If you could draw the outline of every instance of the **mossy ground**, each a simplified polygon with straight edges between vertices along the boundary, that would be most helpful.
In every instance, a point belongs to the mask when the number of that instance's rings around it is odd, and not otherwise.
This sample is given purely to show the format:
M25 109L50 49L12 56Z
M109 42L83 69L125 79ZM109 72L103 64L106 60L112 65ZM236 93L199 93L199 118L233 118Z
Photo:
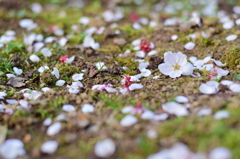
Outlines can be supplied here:
M56 78L47 76L47 71L41 76L34 72L28 79L28 83L26 87L37 90L44 86L48 86L56 90L40 97L39 102L33 103L33 107L30 111L16 110L12 116L1 115L0 123L8 126L7 138L17 138L23 140L27 133L31 135L31 140L25 142L25 147L28 153L28 158L96 158L93 151L94 144L101 139L108 137L112 138L117 146L117 151L111 158L142 159L162 149L170 146L177 141L185 143L195 152L207 152L218 146L225 146L233 152L233 159L238 159L240 155L240 138L239 134L240 128L239 116L240 112L240 96L229 91L221 90L218 94L209 96L201 94L198 89L199 85L208 80L207 75L197 78L186 76L176 79L171 79L163 75L155 67L149 77L142 79L141 83L144 85L144 89L131 92L124 96L120 94L110 94L103 92L92 91L91 86L95 84L112 83L117 87L121 87L122 74L113 74L100 71L93 77L84 76L84 88L76 95L69 95L66 87L55 87ZM26 73L36 70L41 66L58 67L62 79L71 84L71 76L76 73L80 73L86 66L79 64L83 60L87 63L105 62L106 66L111 67L116 61L118 66L126 66L130 69L121 72L126 75L136 75L138 64L133 61L135 54L130 42L138 38L154 42L159 56L163 57L164 52L168 51L185 53L188 57L193 56L203 58L209 55L228 64L224 69L230 70L230 75L223 78L240 83L239 78L235 78L239 73L240 51L239 47L240 39L228 43L225 39L229 34L239 34L239 28L235 27L229 31L224 30L220 24L216 24L216 19L208 18L204 19L207 23L202 27L184 31L177 29L167 29L160 26L155 29L146 26L140 30L133 30L127 16L121 20L117 28L123 33L116 37L126 39L127 44L122 46L113 44L113 38L105 35L96 35L92 36L103 46L98 51L99 55L92 57L85 56L80 49L72 52L53 44L48 45L53 54L51 58L43 58L40 53L35 53L41 57L41 63L32 63L29 59L30 54L27 53L23 43L21 34L23 30L18 27L18 21L23 18L30 18L39 24L37 31L45 36L54 35L44 30L52 25L56 25L64 30L66 35L72 33L71 25L78 23L78 19L83 15L93 17L104 11L99 0L94 0L83 9L65 7L66 1L54 0L48 1L40 1L43 5L52 4L50 5L61 4L56 10L47 10L39 14L32 14L28 8L18 8L12 9L8 12L3 8L0 12L1 34L8 29L14 29L17 33L17 39L1 49L0 68L0 91L7 92L7 98L22 99L22 95L16 92L20 90L4 84L8 81L5 73L13 73L12 67L17 65L11 61L19 54L19 67ZM191 105L189 116L180 118L172 117L168 121L158 122L141 120L135 125L129 128L122 128L118 123L125 115L121 113L121 109L128 105L135 105L140 100L144 107L159 113L163 112L160 105L173 99L178 95L184 95L189 98ZM47 117L55 118L62 110L62 105L69 103L77 107L77 118L86 119L91 123L86 127L77 127L77 120L71 113L67 114L67 118L60 133L53 137L46 137L46 127L42 126L43 120ZM194 41L197 47L191 51L184 50L183 45L192 40L187 37L190 33L209 31L211 25L217 33L207 38L198 37ZM219 110L228 110L231 115L230 119L216 120L211 116L199 117L195 113L202 108L212 108L214 113ZM51 138L59 142L59 148L51 157L39 153L41 144ZM80 26L82 30L69 40L68 47L73 48L82 43L85 35L83 33L84 27ZM93 114L82 115L79 110L84 103L91 103L97 108ZM136 12L143 16L150 17L147 12L155 1L153 0L137 8ZM59 63L59 57L65 55L77 55L74 63L70 65ZM150 139L145 135L149 128L157 130L159 136L155 139ZM168 41L163 38L176 34L180 37L177 41ZM122 53L130 48L131 52L127 58L118 57L118 53ZM131 7L136 7L131 5L124 6L127 15L132 12ZM185 7L190 11L195 9L186 3ZM59 12L66 12L66 17L59 16ZM159 79L151 79L156 75L160 75ZM75 140L71 139L75 134ZM106 22L101 22L107 26ZM164 14L163 16L172 16Z

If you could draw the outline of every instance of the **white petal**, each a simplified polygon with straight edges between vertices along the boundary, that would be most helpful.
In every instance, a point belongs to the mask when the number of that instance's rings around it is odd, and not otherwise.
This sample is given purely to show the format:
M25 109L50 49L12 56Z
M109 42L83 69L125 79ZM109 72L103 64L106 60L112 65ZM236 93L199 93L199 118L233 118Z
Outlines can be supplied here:
M46 118L43 122L44 127L45 126L48 126L52 124L52 119L50 118Z
M144 69L146 68L140 70L141 72L141 76L145 77L149 77L147 76L151 75L151 71L148 69Z
M42 8L41 4L37 3L33 3L31 6L31 8L32 12L37 13L41 13L42 9Z
M179 103L184 103L189 102L189 99L185 96L179 96L175 97L175 100Z
M59 39L58 44L61 46L65 46L68 40L67 38L63 37Z
M138 120L135 116L131 115L128 115L126 116L121 120L120 125L124 127L128 127L133 125L137 123L138 121Z
M222 147L218 147L214 149L210 152L209 157L209 159L230 159L232 158L232 154L231 153L227 148Z
M129 87L129 90L132 91L136 89L142 89L143 87L143 85L135 83L133 85L132 83Z
M40 58L36 55L32 55L28 58L33 62L39 62L40 60Z
M147 62L143 63L140 63L138 67L139 71L143 70L141 69L146 69L148 67L149 63Z
M174 41L178 39L178 35L173 35L172 34L171 39Z
M195 43L193 42L189 42L185 44L184 47L186 50L190 50L194 49L195 45Z
M89 113L94 112L94 108L95 109L93 105L88 104L84 104L81 110L83 113Z
M60 77L60 75L58 70L55 66L53 69L53 72L52 72L58 80Z
M65 83L65 81L63 80L59 80L56 82L56 86L63 86Z
M57 132L58 134L61 129L61 125L62 126L60 122L57 122L55 123L50 126L49 127L47 130L47 135L49 136L53 136L57 134Z
M80 74L76 74L72 76L72 79L75 81L82 80L83 79L83 75L85 74L81 73Z
M227 42L228 41L232 41L236 40L238 36L236 35L230 35L226 37Z
M210 81L206 83L207 84L202 83L199 88L200 91L205 94L214 94L218 92L218 89L219 83L215 81Z
M44 55L42 56L49 57L53 54L52 53L49 49L50 48L42 48L40 52Z
M223 80L220 82L222 85L229 86L235 82L228 80Z
M25 150L24 149L24 145L22 141L17 139L7 139L0 147L0 156L1 156L6 159L14 159L20 157L18 156L22 156L26 154Z
M158 52L155 50L150 50L152 51L148 52L148 56L156 55Z
M125 114L133 112L134 108L135 107L129 106L124 107L121 111L121 112Z
M162 105L163 110L170 114L173 114L179 117L181 116L185 116L188 115L188 112L186 108L182 105L175 102L169 102Z
M6 75L8 78L15 77L17 77L13 74L6 74Z
M226 29L232 29L234 26L234 21L230 21L232 20L228 21L223 24L223 28Z
M165 75L169 75L170 73L174 71L174 68L172 66L165 64L167 63L163 63L159 65L158 68L162 74L163 73Z
M208 108L204 108L206 109L202 109L198 111L197 115L199 116L203 116L210 115L212 112L212 110Z
M17 67L13 67L14 72L18 75L21 75L23 71L21 70L23 69L18 69Z
M66 58L68 59L64 62L70 64L74 61L75 57L75 56L70 57L72 58Z
M214 114L214 118L218 120L225 118L229 118L230 116L229 112L224 110L221 110L219 111Z
M69 104L64 104L66 105L63 105L62 109L67 112L75 111L75 107L74 106Z
M9 104L13 105L18 103L18 101L14 99L8 99L5 101Z
M58 143L55 141L53 140L49 140L51 141L48 141L43 144L42 143L41 150L42 152L48 154L52 154L56 151L58 147Z
M182 75L191 75L193 73L193 69L194 69L191 63L187 62L185 65L180 67L181 72L182 70Z
M190 57L189 58L189 59L192 64L194 64L194 67L196 65L194 63L199 59L196 58L198 57L192 56Z
M162 121L166 120L169 116L167 113L163 113L161 114L155 115L153 119L157 121Z
M84 25L85 25L89 24L90 20L88 17L81 17L79 20L80 23Z
M240 84L238 84L234 83L236 84L231 84L229 87L230 90L235 93L240 93Z
M182 73L182 70L176 70L172 72L170 72L169 76L172 78L180 77Z
M117 89L111 87L107 87L105 88L107 92L112 93L118 92L117 91Z
M132 27L137 30L142 29L142 27L139 23L135 22L136 23L133 23Z
M143 112L141 116L142 119L153 119L155 115L152 111L147 110Z
M94 148L94 153L95 151L96 156L103 158L107 158L109 157L115 152L116 148L115 143L110 139L104 139L106 140L98 141L96 144Z
M137 51L136 54L137 57L144 58L145 56L145 52L143 51Z
M31 19L22 19L19 23L20 27L24 28L28 28L30 26L34 24L33 20Z

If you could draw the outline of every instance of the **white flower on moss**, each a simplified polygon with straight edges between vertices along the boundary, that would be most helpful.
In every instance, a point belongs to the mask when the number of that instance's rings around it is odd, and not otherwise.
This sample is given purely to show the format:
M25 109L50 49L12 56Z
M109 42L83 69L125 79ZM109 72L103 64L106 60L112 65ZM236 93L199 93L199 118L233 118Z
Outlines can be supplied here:
M164 53L164 63L160 64L158 67L161 73L162 73L171 77L172 78L180 77L182 75L191 75L193 72L193 67L191 63L187 62L187 56L181 53L182 52L174 53L173 53L169 51L169 52Z

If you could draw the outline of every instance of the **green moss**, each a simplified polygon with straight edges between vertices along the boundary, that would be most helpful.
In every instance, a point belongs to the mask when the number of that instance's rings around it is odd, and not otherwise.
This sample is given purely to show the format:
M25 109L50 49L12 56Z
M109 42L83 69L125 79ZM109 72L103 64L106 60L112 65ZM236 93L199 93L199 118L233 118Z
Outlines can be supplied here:
M115 59L119 64L121 66L125 66L129 68L124 72L130 75L136 74L136 71L139 64L133 60L128 58L123 58L125 59L118 57L115 58Z
M65 63L61 63L58 68L59 72L61 76L61 79L65 80L67 82L71 82L72 79L71 78L73 74L81 72L80 71L80 69L76 67L69 65Z
M227 63L227 67L231 69L235 68L238 64L239 66L240 60L240 50L237 46L233 45L234 46L230 47L229 52L228 50L223 54L221 59L219 60L222 61L223 63Z
M201 47L207 47L215 44L214 43L213 41L212 41L208 38L201 37L197 39L197 44Z

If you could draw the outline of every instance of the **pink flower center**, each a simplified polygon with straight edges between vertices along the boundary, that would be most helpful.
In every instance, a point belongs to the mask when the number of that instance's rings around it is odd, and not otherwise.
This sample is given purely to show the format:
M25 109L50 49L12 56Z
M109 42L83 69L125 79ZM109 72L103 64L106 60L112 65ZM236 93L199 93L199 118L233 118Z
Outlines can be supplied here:
M150 45L152 44L146 42L146 41L143 40L141 43L140 49L145 52L147 52L151 51Z
M133 12L130 16L131 23L132 21L133 23L136 22L139 18L138 14L134 13Z
M65 55L66 56L61 56L60 59L60 63L65 62L67 60L67 56Z

